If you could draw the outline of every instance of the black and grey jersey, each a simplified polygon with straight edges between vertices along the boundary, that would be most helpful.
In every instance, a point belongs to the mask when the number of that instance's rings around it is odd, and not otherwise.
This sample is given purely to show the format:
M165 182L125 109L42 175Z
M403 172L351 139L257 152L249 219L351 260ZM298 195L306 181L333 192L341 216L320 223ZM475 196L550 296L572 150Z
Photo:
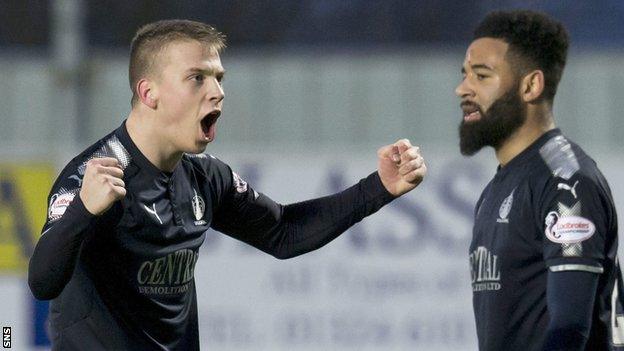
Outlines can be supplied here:
M571 270L600 274L587 350L624 350L622 305L618 296L621 288L621 274L617 262L617 224L616 213L609 186L593 160L577 145L571 142L557 129L548 132L498 171L482 193L475 210L475 222L469 256L470 260L474 310L480 350L542 350L549 319L546 297L547 271L556 272Z
M129 136L125 124L77 156L63 170L51 189L47 222L29 265L29 283L35 296L41 299L53 299L50 309L50 327L53 350L155 350L199 350L198 323L194 270L207 230L211 227L279 258L289 258L323 246L351 226L393 199L383 186L376 172L343 192L322 198L284 206L256 191L222 161L207 155L185 155L172 173L161 172L144 157ZM79 194L86 163L91 157L116 157L123 169L127 195L101 216L93 216L85 209Z

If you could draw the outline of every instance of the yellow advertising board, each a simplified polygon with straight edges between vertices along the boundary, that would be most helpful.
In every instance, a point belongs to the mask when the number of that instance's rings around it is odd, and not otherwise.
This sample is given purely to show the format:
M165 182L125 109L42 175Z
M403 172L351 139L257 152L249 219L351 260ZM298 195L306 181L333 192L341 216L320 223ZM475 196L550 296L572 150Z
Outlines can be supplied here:
M8 164L0 163L0 273L25 273L29 258L40 234L41 229L46 219L47 205L47 197L56 174L55 168L48 164Z

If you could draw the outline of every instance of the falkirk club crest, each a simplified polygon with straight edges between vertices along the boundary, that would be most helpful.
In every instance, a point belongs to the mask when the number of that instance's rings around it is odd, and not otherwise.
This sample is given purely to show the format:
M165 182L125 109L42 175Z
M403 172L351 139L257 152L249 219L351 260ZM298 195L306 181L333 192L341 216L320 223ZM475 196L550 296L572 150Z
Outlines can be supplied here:
M206 221L202 219L204 215L205 209L205 203L201 196L198 195L195 189L193 189L194 195L192 199L192 206L195 219L195 220L194 224L198 226L207 224L206 223Z
M497 220L498 223L509 223L508 216L510 212L513 202L513 194L515 190L516 189L514 189L507 198L505 198L501 205L499 209L499 217Z

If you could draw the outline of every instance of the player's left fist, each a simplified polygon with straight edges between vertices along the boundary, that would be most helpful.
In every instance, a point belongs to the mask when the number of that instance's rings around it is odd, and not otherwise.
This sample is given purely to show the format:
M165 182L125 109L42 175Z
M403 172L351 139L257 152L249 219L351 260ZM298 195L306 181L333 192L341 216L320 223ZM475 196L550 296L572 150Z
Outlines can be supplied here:
M427 168L418 146L412 146L408 139L401 139L393 144L384 146L378 150L378 173L383 184L389 193L395 196L400 196L410 191L419 185L424 178L427 172Z

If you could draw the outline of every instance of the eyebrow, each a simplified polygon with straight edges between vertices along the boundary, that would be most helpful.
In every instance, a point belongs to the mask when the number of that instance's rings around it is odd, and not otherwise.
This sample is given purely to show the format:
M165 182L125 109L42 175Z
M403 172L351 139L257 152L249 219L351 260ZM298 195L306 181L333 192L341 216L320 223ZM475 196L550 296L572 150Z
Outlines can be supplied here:
M492 67L485 64L475 64L470 66L470 67L472 70L481 69L485 69L487 70L494 71L494 69ZM465 75L466 71L464 67L461 68L461 73Z
M187 70L188 73L199 73L207 75L213 75L217 77L223 77L226 71L224 70L219 70L217 71L213 69L203 69L195 67Z

